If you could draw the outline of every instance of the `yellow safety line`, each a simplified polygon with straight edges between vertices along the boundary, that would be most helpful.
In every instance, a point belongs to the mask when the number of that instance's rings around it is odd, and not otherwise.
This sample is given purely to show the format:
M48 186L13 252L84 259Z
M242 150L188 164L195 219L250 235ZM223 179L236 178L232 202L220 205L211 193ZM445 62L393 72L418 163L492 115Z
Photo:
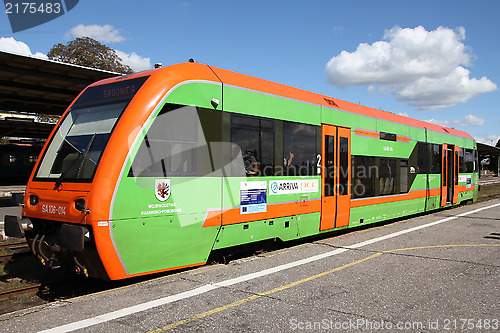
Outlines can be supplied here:
M321 277L344 269L361 263L372 259L384 254L389 254L392 252L396 252L410 250L434 248L466 247L500 246L500 244L465 244L461 245L444 245L428 246L405 248L379 252L354 262L317 274L291 283L274 289L253 295L249 297L211 310L185 319L148 332L146 333L160 333L193 321L225 310L242 304L252 300L278 292Z

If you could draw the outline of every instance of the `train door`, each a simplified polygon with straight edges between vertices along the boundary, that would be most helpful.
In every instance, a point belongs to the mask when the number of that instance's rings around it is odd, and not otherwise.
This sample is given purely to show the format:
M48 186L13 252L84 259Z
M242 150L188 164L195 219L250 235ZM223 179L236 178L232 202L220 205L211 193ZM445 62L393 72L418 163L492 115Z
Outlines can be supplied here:
M442 144L442 152L441 195L441 206L444 206L448 204L454 204L458 202L458 196L459 192L458 181L459 180L458 173L458 146L453 145L449 144Z
M458 203L459 189L459 147L455 145L454 148L454 167L453 171L454 175L453 188L453 198L452 203L454 204Z
M322 124L322 172L323 176L322 197L322 210L321 215L320 230L326 230L349 225L351 188L351 153L350 146L351 132L350 128Z

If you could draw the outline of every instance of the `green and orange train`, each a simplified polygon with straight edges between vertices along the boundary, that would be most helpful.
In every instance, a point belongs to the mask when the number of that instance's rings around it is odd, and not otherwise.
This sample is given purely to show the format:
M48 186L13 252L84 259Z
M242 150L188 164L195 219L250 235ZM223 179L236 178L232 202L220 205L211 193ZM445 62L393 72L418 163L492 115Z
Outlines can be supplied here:
M13 237L26 237L33 251L45 265L53 267L72 265L77 271L100 278L113 280L205 264L212 251L272 239L287 241L336 230L410 215L477 200L478 168L476 143L471 136L462 131L420 121L198 63L185 63L105 80L90 85L75 99L54 129L36 164L26 189L22 217L6 216L5 223L6 234Z

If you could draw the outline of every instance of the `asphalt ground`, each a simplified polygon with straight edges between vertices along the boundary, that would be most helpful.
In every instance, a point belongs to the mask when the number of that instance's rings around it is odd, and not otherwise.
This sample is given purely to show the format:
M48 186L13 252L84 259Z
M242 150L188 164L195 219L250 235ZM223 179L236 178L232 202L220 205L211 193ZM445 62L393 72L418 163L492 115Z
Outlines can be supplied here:
M221 332L246 331L267 332L271 331L410 332L500 332L500 198L477 204L459 207L378 226L306 242L280 250L233 261L226 265L213 265L165 275L124 287L63 301L55 302L0 316L0 332L31 332L49 329L53 331L112 332L212 331Z

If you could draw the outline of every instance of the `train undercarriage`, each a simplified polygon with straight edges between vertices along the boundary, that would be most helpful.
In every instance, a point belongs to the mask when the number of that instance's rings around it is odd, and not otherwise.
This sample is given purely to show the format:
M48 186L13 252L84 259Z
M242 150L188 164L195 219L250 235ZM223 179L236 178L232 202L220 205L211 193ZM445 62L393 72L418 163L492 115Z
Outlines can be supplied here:
M110 280L101 262L93 238L92 227L73 224L64 223L57 221L31 218L21 217L5 215L5 232L7 237L21 238L25 238L31 250L43 266L50 269L69 269L76 273L105 280Z

